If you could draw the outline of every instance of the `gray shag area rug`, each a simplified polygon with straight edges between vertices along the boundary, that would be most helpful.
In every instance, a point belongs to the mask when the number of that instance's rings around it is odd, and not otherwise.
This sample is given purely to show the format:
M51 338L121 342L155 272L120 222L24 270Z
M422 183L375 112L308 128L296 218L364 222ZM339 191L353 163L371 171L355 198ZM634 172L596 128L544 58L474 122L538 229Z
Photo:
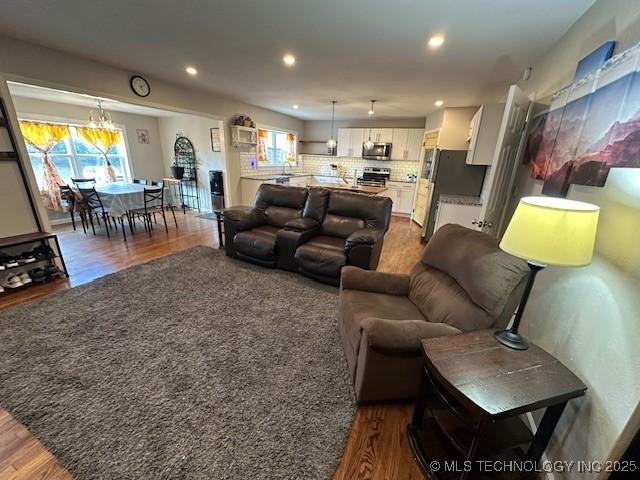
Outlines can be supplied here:
M89 284L0 312L0 403L45 444L76 479L330 479L339 461L356 408L336 328L337 289L285 272L258 267L225 257L221 252L207 247L197 247L101 278Z

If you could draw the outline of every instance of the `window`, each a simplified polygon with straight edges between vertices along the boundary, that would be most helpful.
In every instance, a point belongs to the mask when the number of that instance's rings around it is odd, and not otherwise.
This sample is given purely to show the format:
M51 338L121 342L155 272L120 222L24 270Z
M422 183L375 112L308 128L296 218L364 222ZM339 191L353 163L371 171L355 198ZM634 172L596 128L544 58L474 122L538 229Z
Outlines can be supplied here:
M98 182L106 176L103 167L104 156L97 149L79 136L74 125L68 125L70 136L61 141L50 150L49 157L63 180L69 185L72 178L95 178ZM107 154L109 160L116 173L118 180L130 180L126 166L127 162L126 149L124 143L124 131L119 144L111 148ZM43 189L44 181L44 172L42 162L42 153L27 143L26 147L39 187Z
M295 134L271 129L258 129L258 155L259 159L258 166L277 166L286 165L297 166L297 139Z

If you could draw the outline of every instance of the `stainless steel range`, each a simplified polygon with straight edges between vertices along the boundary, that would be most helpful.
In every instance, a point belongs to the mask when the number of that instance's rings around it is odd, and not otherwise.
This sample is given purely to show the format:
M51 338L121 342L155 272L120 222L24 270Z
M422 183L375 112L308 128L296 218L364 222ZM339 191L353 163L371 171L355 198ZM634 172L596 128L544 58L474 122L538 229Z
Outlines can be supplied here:
M390 178L390 168L372 167L364 167L363 175L356 180L359 185L378 186L384 186L386 181Z

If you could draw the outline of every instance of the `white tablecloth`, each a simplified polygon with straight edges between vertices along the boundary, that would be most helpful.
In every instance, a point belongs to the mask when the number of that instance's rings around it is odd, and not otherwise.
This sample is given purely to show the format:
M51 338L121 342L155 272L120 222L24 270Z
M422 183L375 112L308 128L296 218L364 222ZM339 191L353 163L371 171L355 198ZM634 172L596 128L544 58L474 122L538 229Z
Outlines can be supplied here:
M125 182L112 182L114 183L100 184L95 185L95 189L99 195L105 209L113 216L119 216L130 210L144 209L144 189L159 189L159 187L148 186ZM171 189L165 187L164 192L164 205L174 204ZM159 206L159 202L154 202L154 206Z

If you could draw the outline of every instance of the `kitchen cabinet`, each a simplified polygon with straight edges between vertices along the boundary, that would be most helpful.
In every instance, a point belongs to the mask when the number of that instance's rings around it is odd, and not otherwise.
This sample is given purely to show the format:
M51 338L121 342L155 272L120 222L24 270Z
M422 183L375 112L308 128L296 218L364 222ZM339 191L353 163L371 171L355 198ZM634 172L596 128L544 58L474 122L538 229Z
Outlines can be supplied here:
M424 130L419 128L338 128L338 134L337 157L344 157L361 158L362 154L362 146L365 140L370 137L373 142L380 143L392 143L391 154L391 160L400 160L419 161L422 147L422 141Z
M422 149L422 145L424 130L422 129L409 129L408 132L407 149L406 147L407 153L406 160L419 161Z
M480 107L471 120L469 128L469 146L466 159L466 163L470 165L491 165L493 161L499 130L502 122L502 118L504 110L504 104L488 104Z
M409 132L409 128L394 128L393 132L391 154L391 160L404 160L407 147Z
M363 147L365 129L361 128L338 128L338 134L337 157L349 157L360 158L362 155L362 145Z
M416 128L394 128L393 133L391 156L391 160L402 160L419 161L422 147L422 142L424 130Z
M351 141L351 129L343 128L338 128L337 149L337 157L350 157Z
M434 232L446 224L457 224L472 229L478 229L477 225L481 209L481 205L473 203L471 204L442 202L441 200L438 205L435 222Z
M407 182L387 181L384 186L388 189L379 195L391 198L393 202L392 213L404 215L409 215L412 213L415 188L416 184L415 183Z
M425 125L425 130L430 131L438 131L437 148L443 150L468 150L469 144L468 140L470 122L477 111L479 107L456 107L452 108L446 108L437 110L427 115Z
M370 137L373 142L380 143L392 143L393 139L393 135L394 129L392 128L374 128L370 129L365 129L365 139L369 137L369 130L370 132Z

